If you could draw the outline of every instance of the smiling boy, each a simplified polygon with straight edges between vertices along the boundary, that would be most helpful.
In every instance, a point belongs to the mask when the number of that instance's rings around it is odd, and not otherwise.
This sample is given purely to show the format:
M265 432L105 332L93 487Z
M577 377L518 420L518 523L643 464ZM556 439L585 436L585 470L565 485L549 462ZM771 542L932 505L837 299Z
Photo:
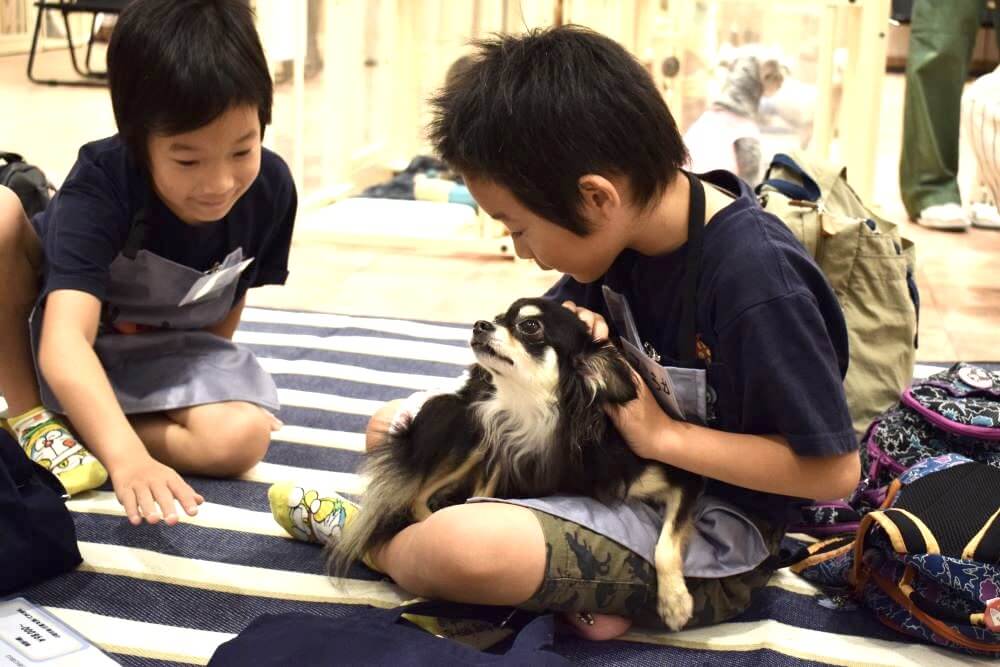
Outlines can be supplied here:
M131 523L177 522L176 500L191 515L203 500L178 473L227 477L243 473L263 457L278 422L269 412L278 408L275 385L250 352L231 343L250 287L285 282L297 195L286 163L261 145L272 107L272 82L250 9L240 0L136 0L121 14L108 49L109 82L118 135L82 146L73 169L47 209L29 222L16 204L0 205L0 270L12 291L0 316L0 354L5 360L0 380L11 411L10 424L28 455L54 471L72 495L99 486L108 475ZM34 310L29 344L28 313ZM31 364L33 348L39 381Z

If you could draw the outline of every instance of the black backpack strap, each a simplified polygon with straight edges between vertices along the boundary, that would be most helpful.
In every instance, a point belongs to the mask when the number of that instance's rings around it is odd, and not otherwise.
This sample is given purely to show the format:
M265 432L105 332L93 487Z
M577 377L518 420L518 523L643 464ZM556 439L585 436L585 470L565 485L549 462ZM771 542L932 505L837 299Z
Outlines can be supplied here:
M705 195L704 188L698 177L688 172L684 172L690 183L690 195L686 262L682 285L682 307L678 341L678 355L682 365L693 365L698 361L696 335L697 289L703 252L703 242L705 223Z
M841 535L807 545L800 550L784 557L779 563L779 567L788 566L793 573L799 574L805 570L827 561L838 557L854 548L855 536L851 535Z
M900 554L940 554L940 548L936 539L924 522L917 516L906 510L898 508L889 508L871 513L875 522L879 524L888 536L895 551Z
M149 212L151 205L153 188L151 182L143 183L144 189L140 199L141 203L138 210L134 214L130 223L129 233L121 254L128 258L134 260L138 252L142 247L147 232Z
M8 164L16 162L24 162L23 157L19 154L11 152L6 152L0 151L0 160L5 160Z
M1000 520L998 520L1000 509L998 509L988 520L982 528L963 549L962 558L996 564L1000 564Z

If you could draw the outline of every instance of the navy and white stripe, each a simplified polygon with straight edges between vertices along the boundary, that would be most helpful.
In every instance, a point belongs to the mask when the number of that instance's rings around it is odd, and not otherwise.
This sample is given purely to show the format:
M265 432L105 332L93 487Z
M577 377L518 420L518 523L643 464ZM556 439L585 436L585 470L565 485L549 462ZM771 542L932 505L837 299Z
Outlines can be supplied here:
M207 500L196 518L185 517L178 526L129 526L109 486L70 500L85 563L76 571L22 591L21 595L51 611L127 665L205 664L217 646L232 637L262 613L302 611L335 616L350 613L353 605L395 606L410 598L406 592L359 566L337 581L325 576L319 547L290 540L269 516L266 494L269 483L291 478L303 485L359 494L364 482L355 474L363 454L363 432L369 413L383 402L446 383L460 374L472 357L466 346L469 327L420 322L266 310L247 308L235 340L249 345L276 379L283 404L280 416L287 427L276 433L265 461L239 480L187 479ZM832 663L969 665L973 660L927 646L901 643L866 611L837 612L818 604L813 586L782 570L737 623L673 634L631 631L624 640L598 644L562 637L556 648L579 664L663 665L713 663L767 665Z

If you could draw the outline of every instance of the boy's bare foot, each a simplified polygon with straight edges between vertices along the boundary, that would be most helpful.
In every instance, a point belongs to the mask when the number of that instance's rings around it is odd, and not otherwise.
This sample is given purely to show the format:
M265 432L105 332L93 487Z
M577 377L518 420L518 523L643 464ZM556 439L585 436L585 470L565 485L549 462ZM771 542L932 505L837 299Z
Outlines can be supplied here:
M587 612L564 614L562 619L580 636L589 640L600 641L614 639L625 633L632 626L632 621L624 617L600 614L594 614Z

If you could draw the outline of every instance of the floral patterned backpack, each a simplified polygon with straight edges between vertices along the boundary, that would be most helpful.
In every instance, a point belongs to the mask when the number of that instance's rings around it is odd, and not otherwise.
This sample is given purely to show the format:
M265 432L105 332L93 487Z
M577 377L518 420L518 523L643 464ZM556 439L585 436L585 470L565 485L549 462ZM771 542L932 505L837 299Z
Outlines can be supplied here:
M969 653L1000 658L1000 468L975 462L953 453L924 460L911 468L889 485L881 508L865 514L855 536L835 537L805 547L791 570L822 587L849 594L874 613L881 622L898 631L944 647Z
M912 466L927 458L952 453L959 454L969 459L1000 468L1000 373L964 363L957 363L950 368L915 382L903 392L900 402L875 419L868 429L862 443L861 454L863 478L851 498L846 501L830 501L813 504L802 508L802 520L789 528L789 532L800 532L823 537L854 533L866 513L881 506L885 499L890 483Z

